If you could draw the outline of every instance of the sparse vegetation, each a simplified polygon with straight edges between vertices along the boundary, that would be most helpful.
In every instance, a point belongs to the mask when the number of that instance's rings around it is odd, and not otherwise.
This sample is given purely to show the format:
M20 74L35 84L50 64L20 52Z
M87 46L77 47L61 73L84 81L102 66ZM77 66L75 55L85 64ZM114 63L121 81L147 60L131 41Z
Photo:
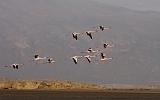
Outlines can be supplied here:
M32 90L62 90L60 89L67 90L93 90L110 91L147 91L160 91L160 85L134 85L118 84L114 84L100 85L92 83L77 82L73 81L65 80L16 80L4 79L0 79L0 89L12 89L25 90L23 89Z
M106 88L104 87L96 84L90 83L81 83L65 80L67 81L53 80L16 80L2 79L4 80L0 80L0 89L91 89L102 90Z

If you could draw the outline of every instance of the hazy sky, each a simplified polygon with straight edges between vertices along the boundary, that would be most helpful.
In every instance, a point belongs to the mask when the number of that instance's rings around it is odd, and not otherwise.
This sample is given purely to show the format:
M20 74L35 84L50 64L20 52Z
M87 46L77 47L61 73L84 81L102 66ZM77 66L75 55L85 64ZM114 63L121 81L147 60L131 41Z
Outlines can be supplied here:
M0 77L5 77L17 79L51 79L70 80L103 83L141 83L146 84L160 82L160 61L159 63L160 55L160 14L155 12L134 11L123 7L127 7L139 10L149 10L160 11L158 1L154 0L140 0L97 0L97 2L91 0L0 0L0 62L1 66L0 71ZM104 62L97 61L97 58L93 59L93 63L88 63L86 59L82 59L76 66L69 57L77 55L86 50L90 47L95 48L102 46L101 42L106 40L111 42L116 46L111 50L105 49L103 52L114 59ZM109 31L99 32L93 35L93 40L89 39L86 35L80 37L77 41L73 39L70 33L75 31L82 32L99 25L111 26L113 28ZM32 56L37 53L43 56L49 56L54 58L56 62L55 64L45 64L32 62ZM4 68L3 65L8 65L14 63L23 63L24 65L18 71L11 68ZM98 3L99 1L107 3Z
M102 3L106 3L112 5L124 7L135 10L140 10L145 11L149 10L154 11L159 11L160 13L160 5L159 7L160 3L160 0L94 0Z

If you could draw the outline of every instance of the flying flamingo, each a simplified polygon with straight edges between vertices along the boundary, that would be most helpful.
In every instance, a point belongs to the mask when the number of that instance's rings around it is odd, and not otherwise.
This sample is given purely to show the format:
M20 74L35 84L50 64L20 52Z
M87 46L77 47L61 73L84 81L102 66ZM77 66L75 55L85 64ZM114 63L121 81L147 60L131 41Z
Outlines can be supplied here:
M89 39L93 39L92 33L93 34L97 32L96 30L94 31L90 31L92 30L84 32L87 34L85 35L87 35L91 38Z
M105 41L103 44L103 48L110 48L114 47L114 45L110 43Z
M33 60L36 61L40 60L47 59L47 57L40 57L37 53L35 56L34 54Z
M77 40L78 40L78 36L82 34L82 33L77 32L73 32L72 35L73 38Z
M83 57L85 57L88 61L90 64L91 62L91 58L96 56L87 55Z
M80 52L83 53L95 53L101 50L98 49L94 50L92 48L88 48L88 50L84 52Z
M70 58L75 62L73 63L77 64L78 63L78 59L84 57L82 56L74 56Z
M107 55L103 53L101 53L101 59L99 60L103 61L107 60L111 60L112 58L107 57Z
M48 58L47 61L47 63L51 63L49 64L56 62L52 59L54 58Z
M109 27L102 26L102 25L97 28L102 31L111 29L110 25Z
M12 67L14 69L20 69L18 68L24 64L18 64L14 63L16 64L12 64L8 66L3 66L6 67Z

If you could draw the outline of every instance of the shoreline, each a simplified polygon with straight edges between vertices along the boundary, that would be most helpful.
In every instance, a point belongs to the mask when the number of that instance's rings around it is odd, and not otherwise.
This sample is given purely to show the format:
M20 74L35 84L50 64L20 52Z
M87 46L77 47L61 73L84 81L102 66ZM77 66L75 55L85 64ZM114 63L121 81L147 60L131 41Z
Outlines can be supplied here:
M115 92L120 92L118 91L125 92L156 92L160 92L160 85L141 85L123 84L98 84L94 83L80 82L65 80L16 80L4 79L0 79L0 90L34 90L46 90L50 91L54 90L59 91L89 91L110 92L108 91Z

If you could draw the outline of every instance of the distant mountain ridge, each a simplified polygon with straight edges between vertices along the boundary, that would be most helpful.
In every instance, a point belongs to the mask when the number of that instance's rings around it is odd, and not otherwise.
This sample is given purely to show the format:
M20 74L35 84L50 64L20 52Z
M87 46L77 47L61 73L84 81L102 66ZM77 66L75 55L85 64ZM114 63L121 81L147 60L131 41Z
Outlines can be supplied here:
M1 65L0 76L22 79L43 79L56 77L58 79L62 79L71 80L92 82L103 83L150 83L155 82L160 80L159 75L160 70L159 69L160 61L159 63L160 53L159 55L160 46L159 34L160 28L160 15L154 12L150 13L145 13L127 9L121 7L109 6L85 0L33 0L2 0L0 3L0 57L1 55L0 61ZM71 56L75 55L80 52L91 46L95 47L99 46L102 40L106 40L114 42L115 47L112 52L108 51L105 52L114 59L110 62L98 62L90 64L84 61L76 66L72 62L70 59ZM94 37L93 41L86 38L81 38L77 41L73 40L71 36L69 36L70 32L77 31L84 31L98 25L108 25L112 27L112 30L108 32L104 32L100 33ZM45 65L34 63L31 60L33 56L37 52L42 55L46 56L50 56L56 59L57 63L53 65ZM11 69L7 69L2 66L7 64L16 63L24 63L25 65L17 71Z

